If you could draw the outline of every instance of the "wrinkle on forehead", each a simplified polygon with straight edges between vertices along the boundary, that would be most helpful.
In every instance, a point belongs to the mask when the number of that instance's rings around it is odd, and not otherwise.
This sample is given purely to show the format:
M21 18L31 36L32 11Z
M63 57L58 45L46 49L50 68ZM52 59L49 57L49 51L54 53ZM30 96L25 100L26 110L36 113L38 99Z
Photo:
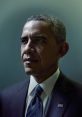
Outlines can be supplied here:
M27 22L24 26L23 30L27 30L28 28L31 29L39 29L43 31L46 29L47 30L52 30L50 26L47 22L43 21L36 21L32 20L32 21Z
M49 25L44 21L37 21L31 20L33 21L26 22L26 24L25 24L23 29L22 36L27 36L27 34L30 35L43 35L41 34L46 35L52 35L53 37L53 32Z

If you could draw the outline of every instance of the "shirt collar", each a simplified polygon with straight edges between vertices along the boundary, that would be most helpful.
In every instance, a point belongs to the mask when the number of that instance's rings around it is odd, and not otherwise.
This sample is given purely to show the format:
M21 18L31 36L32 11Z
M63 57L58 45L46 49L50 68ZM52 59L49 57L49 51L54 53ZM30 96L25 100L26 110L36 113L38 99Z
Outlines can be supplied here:
M46 95L50 95L51 92L59 76L60 72L59 68L58 68L55 73L46 80L39 85L43 88L43 89Z
M39 84L42 88L44 91L46 95L50 95L51 92L59 76L60 72L59 68L58 68L55 73L46 80L43 82ZM33 91L37 84L38 84L32 75L30 77L30 82L29 86L28 95L30 95Z
M30 82L29 86L28 95L30 95L38 83L36 81L32 75L30 77Z

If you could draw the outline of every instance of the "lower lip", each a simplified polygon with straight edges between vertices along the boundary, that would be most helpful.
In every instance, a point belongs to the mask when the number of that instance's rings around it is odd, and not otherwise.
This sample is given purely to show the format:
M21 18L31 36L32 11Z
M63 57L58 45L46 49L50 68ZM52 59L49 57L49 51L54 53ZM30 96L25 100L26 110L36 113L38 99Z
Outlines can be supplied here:
M30 64L38 62L35 60L32 61L28 60L30 61L24 61L25 64Z

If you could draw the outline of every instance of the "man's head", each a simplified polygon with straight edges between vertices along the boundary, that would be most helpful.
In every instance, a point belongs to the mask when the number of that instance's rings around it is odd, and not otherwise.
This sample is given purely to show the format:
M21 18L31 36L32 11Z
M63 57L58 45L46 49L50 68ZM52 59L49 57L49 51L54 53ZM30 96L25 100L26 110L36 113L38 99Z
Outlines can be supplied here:
M35 16L32 16L29 18L28 19L24 26L21 38L21 54L24 65L25 71L27 74L31 74L38 77L42 76L43 79L39 80L41 81L45 80L48 77L54 72L55 72L58 67L58 63L59 59L65 55L67 53L68 49L68 45L66 41L66 31L63 23L56 18L43 15L39 15Z

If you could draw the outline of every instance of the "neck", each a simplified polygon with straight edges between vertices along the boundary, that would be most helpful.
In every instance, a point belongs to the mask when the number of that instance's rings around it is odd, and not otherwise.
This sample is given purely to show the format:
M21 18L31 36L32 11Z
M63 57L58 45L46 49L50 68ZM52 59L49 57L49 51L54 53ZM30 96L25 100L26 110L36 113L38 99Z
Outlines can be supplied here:
M57 66L55 69L52 67L49 72L49 70L42 71L36 74L32 74L32 75L38 83L40 83L46 80L55 72L57 72L55 71L59 68Z

